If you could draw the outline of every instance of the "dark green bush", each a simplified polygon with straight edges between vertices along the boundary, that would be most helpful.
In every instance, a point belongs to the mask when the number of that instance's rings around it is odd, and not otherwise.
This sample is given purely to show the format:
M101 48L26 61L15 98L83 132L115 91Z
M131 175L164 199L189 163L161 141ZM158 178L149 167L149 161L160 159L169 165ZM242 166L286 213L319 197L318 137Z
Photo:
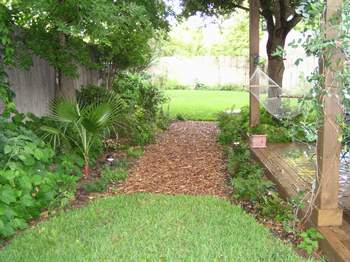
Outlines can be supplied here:
M100 100L104 100L108 99L110 95L110 91L108 90L103 86L87 85L76 92L78 102L82 104L83 105L87 105L95 103Z
M275 192L271 191L268 195L264 195L259 201L258 208L261 214L265 217L276 220L276 221L285 222L290 221L294 219L293 209L291 205L285 201Z
M156 133L159 128L163 129L166 128L169 122L169 116L164 113L162 106L166 99L162 92L152 84L150 80L145 75L128 73L120 73L113 84L113 90L109 91L104 88L91 86L81 89L78 93L79 101L84 104L87 104L92 101L95 101L96 98L101 99L110 97L112 91L114 95L118 95L123 100L123 113L121 117L120 122L114 129L117 133L118 137L126 138L135 145L144 145L152 141Z
M252 173L254 174L250 174L248 178L240 177L233 177L232 180L232 184L234 188L234 196L237 198L242 199L246 199L251 201L256 202L260 201L262 197L266 194L269 189L273 187L273 183L269 180L263 179L261 175L257 173Z
M5 238L14 234L16 230L25 228L27 225L27 221L40 215L42 209L63 205L74 197L77 180L81 173L79 169L75 167L79 160L62 156L56 157L53 149L42 141L34 132L18 123L18 116L16 122L0 119L1 132L0 133L0 237ZM75 176L71 175L74 171Z

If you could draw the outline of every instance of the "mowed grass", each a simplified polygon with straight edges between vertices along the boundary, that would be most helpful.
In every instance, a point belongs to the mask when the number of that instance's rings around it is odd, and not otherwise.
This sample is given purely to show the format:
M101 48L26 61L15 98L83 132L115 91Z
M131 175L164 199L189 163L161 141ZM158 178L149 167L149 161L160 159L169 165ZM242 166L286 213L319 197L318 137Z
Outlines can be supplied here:
M170 98L170 102L164 106L166 111L169 106L170 115L173 119L180 115L189 120L216 120L217 113L227 109L231 109L232 107L239 108L248 105L249 97L249 93L242 91L222 91L200 90L165 90L165 94Z
M40 224L33 229L28 230L15 238L12 242L0 252L0 261L22 262L35 261L146 261L243 261L288 261L295 262L304 260L295 253L290 246L284 244L269 233L268 229L258 224L239 207L231 204L227 201L211 197L177 196L169 196L144 194L122 195L98 200L84 208L71 211L60 215Z

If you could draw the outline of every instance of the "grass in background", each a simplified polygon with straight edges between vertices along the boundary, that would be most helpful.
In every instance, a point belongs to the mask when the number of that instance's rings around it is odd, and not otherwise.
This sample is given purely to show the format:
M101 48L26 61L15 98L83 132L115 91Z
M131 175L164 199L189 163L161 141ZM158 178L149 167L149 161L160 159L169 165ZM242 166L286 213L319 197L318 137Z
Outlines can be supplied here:
M0 253L0 261L4 262L56 261L248 261L288 261L295 262L304 260L296 255L290 246L284 244L270 233L268 229L259 224L239 207L233 205L227 201L212 197L171 196L143 194L123 195L98 200L83 208L64 213L38 225L34 229L30 229L18 236L6 247Z
M222 91L200 90L165 90L165 94L170 98L170 102L164 106L166 111L169 105L170 117L175 118L181 115L184 119L191 120L216 120L216 114L226 109L231 109L232 107L239 108L248 105L249 97L248 93L244 91Z

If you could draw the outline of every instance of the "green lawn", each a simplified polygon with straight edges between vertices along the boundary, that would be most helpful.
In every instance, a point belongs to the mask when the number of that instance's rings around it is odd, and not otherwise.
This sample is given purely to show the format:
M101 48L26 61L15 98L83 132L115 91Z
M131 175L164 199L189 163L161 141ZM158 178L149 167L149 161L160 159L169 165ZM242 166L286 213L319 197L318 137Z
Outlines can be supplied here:
M171 117L175 118L179 114L190 120L216 120L216 114L221 111L232 108L234 105L236 109L248 105L249 96L247 92L241 91L221 91L199 90L166 90L165 93L170 99L170 101L165 108L166 110L169 104L170 113Z
M0 261L21 261L56 261L165 261L269 261L303 261L290 247L285 245L269 233L268 229L260 225L250 216L243 212L241 208L226 201L212 197L170 196L143 194L123 195L98 200L84 208L71 211L53 218L17 236L0 254Z

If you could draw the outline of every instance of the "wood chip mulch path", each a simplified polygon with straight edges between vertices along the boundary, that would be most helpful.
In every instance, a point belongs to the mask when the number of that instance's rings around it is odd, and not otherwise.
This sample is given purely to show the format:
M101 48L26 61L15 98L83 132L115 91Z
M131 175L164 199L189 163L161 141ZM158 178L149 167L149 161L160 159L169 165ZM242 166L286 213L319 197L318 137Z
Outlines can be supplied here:
M128 193L142 192L172 194L209 195L213 195L226 198L230 197L230 190L225 172L225 162L222 150L216 142L216 136L218 129L214 122L183 121L173 123L168 130L157 139L157 143L147 146L144 154L139 160L137 164L133 167L127 180L119 186L118 193Z

